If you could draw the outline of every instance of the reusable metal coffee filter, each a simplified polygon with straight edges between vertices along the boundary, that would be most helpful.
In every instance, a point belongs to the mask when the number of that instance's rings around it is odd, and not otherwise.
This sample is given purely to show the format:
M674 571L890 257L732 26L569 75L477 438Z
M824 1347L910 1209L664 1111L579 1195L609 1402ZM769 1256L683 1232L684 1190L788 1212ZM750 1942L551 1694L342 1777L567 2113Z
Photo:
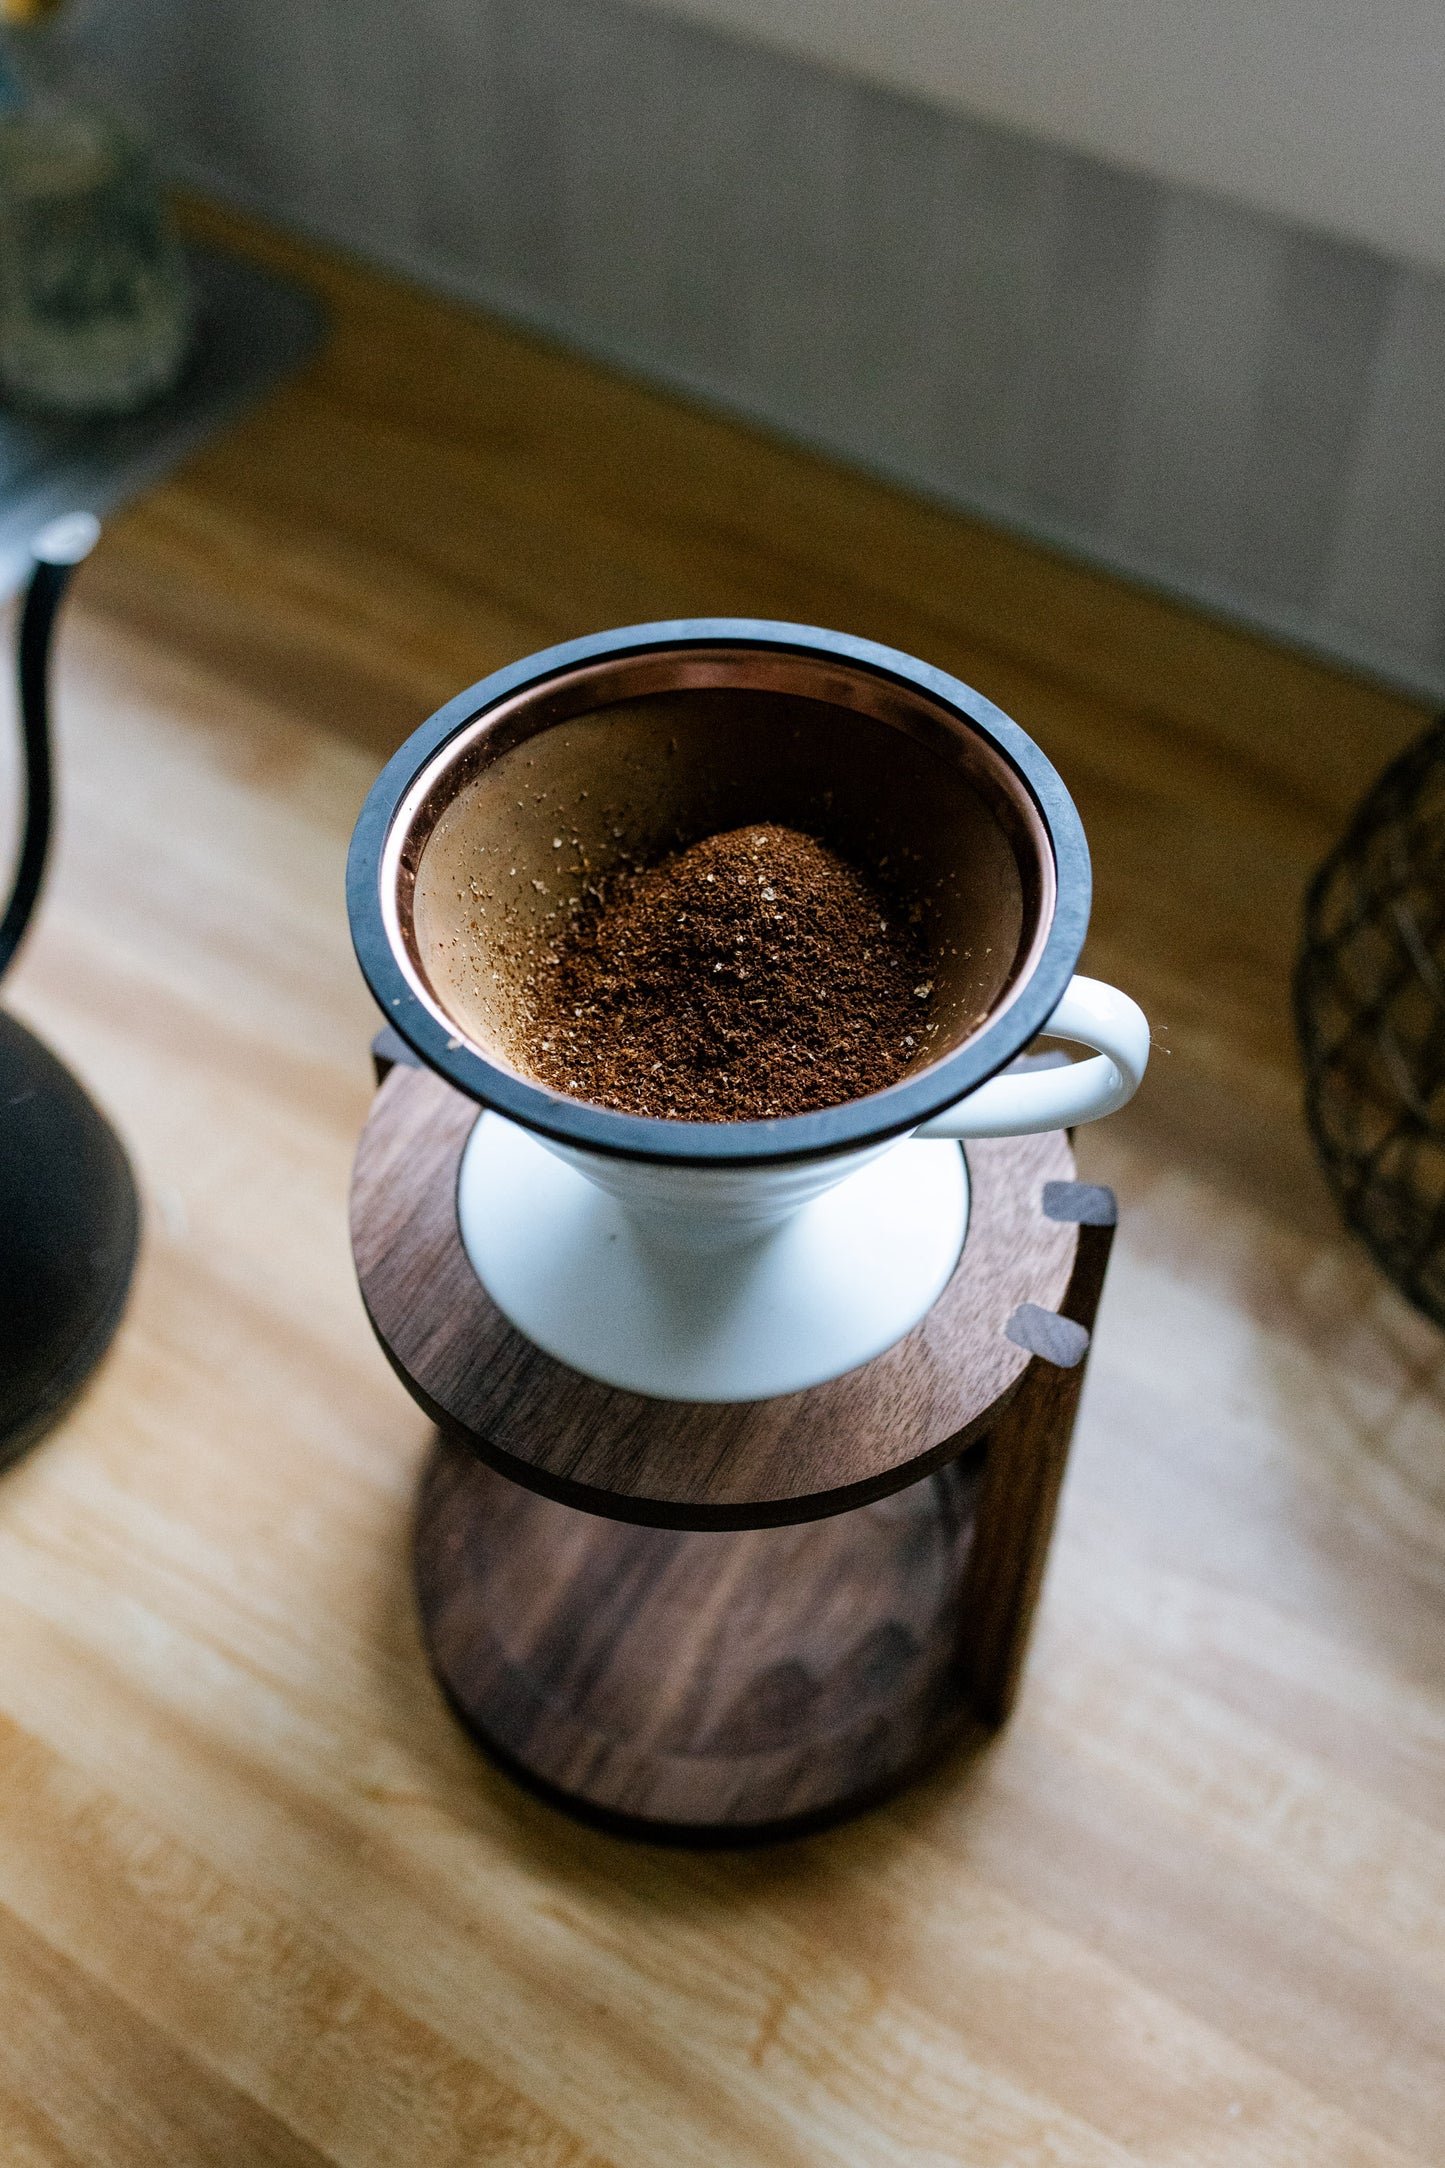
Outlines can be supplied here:
M465 1091L558 1140L643 1156L752 1158L842 1148L870 1133L895 1134L960 1096L1020 1048L1067 985L1088 918L1089 862L1076 814L1053 770L1019 730L967 688L891 651L802 628L715 622L631 629L554 651L478 687L432 719L379 779L353 846L352 918L364 970L398 1028ZM526 980L538 953L574 907L584 881L624 862L650 862L707 834L753 821L779 821L817 835L867 871L911 914L930 957L932 1034L899 1084L846 1107L767 1123L661 1123L568 1099L530 1076L525 1056ZM998 1027L1028 994L1006 1039Z

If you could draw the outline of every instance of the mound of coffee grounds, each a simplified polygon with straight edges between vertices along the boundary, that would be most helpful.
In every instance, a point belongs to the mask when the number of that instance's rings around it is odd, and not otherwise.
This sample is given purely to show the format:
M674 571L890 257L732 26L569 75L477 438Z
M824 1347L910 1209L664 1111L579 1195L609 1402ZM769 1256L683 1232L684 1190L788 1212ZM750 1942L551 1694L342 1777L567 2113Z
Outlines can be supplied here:
M539 1080L573 1096L631 1113L679 1119L725 1121L787 1116L840 1104L895 1082L925 1042L932 989L921 944L901 913L864 875L815 838L786 827L762 824L711 836L648 870L621 869L579 906L533 974L525 1059Z

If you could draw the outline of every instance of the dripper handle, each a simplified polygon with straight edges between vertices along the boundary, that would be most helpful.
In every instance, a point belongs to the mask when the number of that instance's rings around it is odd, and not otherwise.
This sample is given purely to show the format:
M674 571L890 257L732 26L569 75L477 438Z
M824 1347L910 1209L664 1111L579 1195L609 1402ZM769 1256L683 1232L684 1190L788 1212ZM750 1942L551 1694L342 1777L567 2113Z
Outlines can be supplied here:
M960 1139L1017 1136L1080 1125L1109 1115L1131 1100L1146 1071L1150 1046L1149 1025L1141 1009L1131 998L1104 982L1076 975L1041 1031L1094 1048L1095 1058L1059 1068L995 1077L914 1132L924 1139Z

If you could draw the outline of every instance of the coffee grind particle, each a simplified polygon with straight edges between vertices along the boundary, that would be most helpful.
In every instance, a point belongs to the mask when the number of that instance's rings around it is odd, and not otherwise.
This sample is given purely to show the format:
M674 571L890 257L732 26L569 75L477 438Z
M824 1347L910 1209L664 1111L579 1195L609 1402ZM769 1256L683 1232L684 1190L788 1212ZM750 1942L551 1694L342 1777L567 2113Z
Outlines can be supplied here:
M902 914L867 878L823 843L785 826L763 824L714 835L647 870L618 870L578 907L532 974L524 1058L537 1079L572 1096L631 1113L688 1120L730 1121L786 1116L837 1105L892 1084L927 1044L931 988L923 948Z

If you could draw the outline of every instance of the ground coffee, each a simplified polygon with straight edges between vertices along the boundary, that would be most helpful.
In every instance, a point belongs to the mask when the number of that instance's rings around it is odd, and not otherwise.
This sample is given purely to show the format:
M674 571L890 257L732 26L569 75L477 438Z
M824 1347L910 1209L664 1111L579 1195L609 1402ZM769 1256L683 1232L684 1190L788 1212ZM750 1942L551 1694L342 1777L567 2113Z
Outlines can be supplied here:
M931 982L918 934L873 882L820 841L784 826L760 824L709 837L650 869L619 869L582 901L531 975L525 1059L541 1082L594 1103L643 1115L721 1121L787 1116L843 1103L896 1081L938 1027L930 1019Z

